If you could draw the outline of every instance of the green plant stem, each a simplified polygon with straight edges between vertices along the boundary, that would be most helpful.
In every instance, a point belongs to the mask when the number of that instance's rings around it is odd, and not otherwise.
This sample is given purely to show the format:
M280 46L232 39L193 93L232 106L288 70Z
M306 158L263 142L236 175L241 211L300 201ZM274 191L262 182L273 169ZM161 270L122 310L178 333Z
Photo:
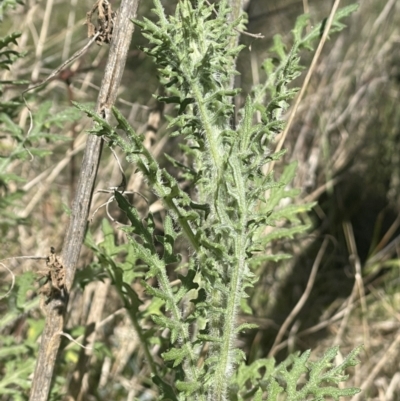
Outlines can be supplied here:
M163 201L168 210L169 210L178 216L179 223L186 237L194 248L196 252L199 250L199 246L198 242L195 237L195 234L190 226L186 220L182 218L181 213L179 209L174 203L172 199L168 197L164 187L157 182L157 180L153 180L152 184L156 193ZM147 149L141 142L132 128L121 113L114 106L113 111L115 116L136 146L140 149L141 152L148 162L153 164L158 165L157 162L152 155ZM119 142L122 147L124 142Z
M198 373L195 364L196 358L192 348L190 344L190 338L188 328L185 324L182 324L182 316L178 306L174 300L174 296L167 273L165 268L160 268L157 277L162 290L165 292L170 301L169 304L172 310L172 315L176 322L179 322L179 326L181 333L181 338L182 344L187 350L189 354L190 364L190 370L191 376L188 377L192 381L197 382L198 378Z
M229 377L232 371L232 363L236 333L235 334L237 309L242 295L242 289L243 277L247 269L246 260L246 253L247 231L246 233L247 219L246 188L245 186L244 177L241 173L238 160L230 160L229 164L232 168L234 180L238 194L237 195L239 219L238 225L240 229L235 239L235 259L238 261L232 267L232 272L230 272L230 280L226 312L219 361L216 370L216 378L214 388L214 396L216 400L221 401L225 400Z
M242 282L242 278L240 272L244 270L245 264L245 257L244 252L241 252L241 258L234 267L230 284L230 288L225 318L221 349L220 351L219 362L216 371L216 378L214 388L214 399L220 401L225 400L229 377L232 372L231 362L234 342L235 338L236 319L237 309L240 299L240 295ZM242 241L242 237L241 235L237 245L238 249L244 249L244 241Z
M199 245L194 233L188 222L184 219L182 217L178 207L174 204L172 200L165 198L164 197L164 202L168 210L172 211L173 212L178 216L179 223L185 235L186 239L188 239L190 243L193 247L196 252L200 251L199 250Z
M200 88L197 84L192 84L192 90L194 98L199 109L200 117L202 121L204 128L205 135L209 149L212 161L212 182L218 183L221 176L222 153L218 143L218 135L220 131L216 126L212 125L208 118L211 113L209 113L205 104L203 100L204 96Z

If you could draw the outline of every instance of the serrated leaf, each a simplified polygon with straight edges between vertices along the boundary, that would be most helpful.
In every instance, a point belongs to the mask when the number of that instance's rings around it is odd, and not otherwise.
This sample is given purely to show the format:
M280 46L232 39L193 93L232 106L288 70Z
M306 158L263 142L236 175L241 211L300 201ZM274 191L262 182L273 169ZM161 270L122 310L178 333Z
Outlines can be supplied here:
M32 289L34 281L35 281L35 275L30 271L26 272L24 272L24 273L17 277L16 284L18 289L17 292L16 304L18 309L24 310L24 308L27 302L27 292Z
M147 283L146 281L142 280L142 285L145 287L146 291L148 294L161 299L164 301L169 302L171 301L168 295L163 292L163 291L153 287L148 284Z
M235 331L238 335L240 332L244 332L246 330L250 330L255 329L260 327L256 324L248 323L244 323L235 329Z
M200 340L205 342L220 343L221 343L222 339L221 337L217 337L210 335L202 334L198 334L197 337Z
M165 361L174 361L173 366L174 367L175 367L182 363L183 360L187 357L188 353L186 347L181 347L183 348L171 348L169 351L162 353L162 356Z
M188 397L189 396L201 388L201 383L197 382L187 382L177 381L175 385L178 390L185 393Z
M267 401L277 401L279 396L283 391L284 390L275 379L272 379L269 384L268 387L268 394Z

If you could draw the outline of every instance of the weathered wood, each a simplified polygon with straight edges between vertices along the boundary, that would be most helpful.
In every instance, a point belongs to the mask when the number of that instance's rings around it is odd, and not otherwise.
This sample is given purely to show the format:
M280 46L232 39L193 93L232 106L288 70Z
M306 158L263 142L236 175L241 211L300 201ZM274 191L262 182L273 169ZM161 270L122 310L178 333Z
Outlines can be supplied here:
M64 316L68 301L68 294L72 285L82 245L87 227L89 211L102 148L102 139L95 136L89 136L86 145L76 192L72 207L70 223L64 241L61 258L65 271L65 291L51 298L49 302L44 306L46 317L45 327L43 332L30 395L30 401L46 401L48 397L64 324ZM136 15L139 0L122 0L113 32L110 50L98 98L96 110L106 116L111 108L115 101L123 72L134 26L130 20Z

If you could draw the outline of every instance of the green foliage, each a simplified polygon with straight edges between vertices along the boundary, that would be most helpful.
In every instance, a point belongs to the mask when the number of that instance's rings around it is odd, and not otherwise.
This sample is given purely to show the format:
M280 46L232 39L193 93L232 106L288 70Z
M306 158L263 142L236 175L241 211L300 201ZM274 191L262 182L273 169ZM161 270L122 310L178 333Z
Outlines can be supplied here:
M276 365L275 359L260 359L247 366L243 365L237 370L231 381L229 388L230 400L235 401L249 399L275 401L280 400L281 395L286 394L286 400L297 401L306 400L310 396L315 400L323 401L327 396L339 401L339 397L352 396L360 391L356 388L349 388L341 389L334 386L344 381L349 377L344 373L347 368L354 366L359 362L356 358L362 347L355 348L338 366L334 366L334 359L338 352L338 347L331 347L322 358L315 362L309 362L310 351L290 355L286 360Z
M293 45L288 52L280 34L274 35L274 46L270 49L275 57L269 57L263 62L262 67L267 75L266 82L253 88L255 102L258 104L267 102L266 111L275 119L279 120L281 113L288 107L288 101L292 99L297 92L297 89L289 88L287 85L299 76L304 67L300 66L300 58L299 53L302 49L313 50L313 44L322 34L326 21L316 24L308 34L304 32L308 25L309 15L301 15L297 20L294 28L292 31L293 41ZM331 28L330 33L341 31L345 26L341 21L345 17L357 10L359 4L353 4L338 10L334 17Z
M139 298L130 285L135 279L143 277L145 274L138 269L133 270L131 266L135 266L137 256L132 248L125 245L116 246L114 239L114 232L107 220L103 220L102 226L104 237L104 241L97 246L89 234L86 238L86 245L92 249L96 254L102 269L98 269L97 276L101 278L101 274L102 270L106 270L112 278L116 287L120 290L120 294L126 308L134 313L137 313L140 302ZM118 257L122 252L124 257L123 262L117 262ZM93 266L89 266L86 270L93 271ZM83 281L80 276L79 282ZM84 276L88 273L84 271Z
M34 354L35 348L31 348L32 344L25 343L20 345L12 345L14 340L12 337L1 337L1 349L8 352L0 352L2 378L0 385L0 394L12 396L16 400L27 400L26 394L30 388L30 382L28 378L33 372L35 361Z
M2 378L0 381L0 395L8 395L17 400L27 400L31 385L30 377L33 372L36 359L36 354L38 346L37 339L43 329L43 319L30 319L25 317L28 313L38 307L38 298L31 299L29 295L34 280L34 276L32 272L26 272L16 278L16 282L12 291L6 299L7 303L7 313L0 320L0 374ZM19 319L26 322L28 336L23 342L17 336L5 334L9 326L15 323ZM2 294L7 291L2 285L1 292Z
M0 146L0 218L1 220L0 229L2 233L7 232L8 226L18 220L17 216L10 215L10 206L21 196L18 193L8 194L8 182L13 179L18 179L16 176L5 171L6 167L9 163L7 156L4 152L8 151L5 144ZM13 120L17 114L23 102L12 99L7 101L0 99L0 127L3 132L11 132L17 137L21 135L21 129ZM0 70L9 70L11 65L19 58L23 57L23 55L12 49L12 45L17 45L17 38L21 35L18 33L11 34L0 38ZM14 81L0 81L0 97L4 100L4 93L3 84L16 84L21 83ZM1 8L6 7L2 2Z
M284 126L281 116L296 92L288 86L301 72L299 52L302 48L311 48L312 42L320 36L321 24L305 35L306 17L300 17L293 31L294 45L287 54L281 38L277 36L272 50L279 62L277 67L271 59L262 64L268 76L266 83L255 89L240 111L241 121L236 127L233 123L235 112L232 99L239 91L230 88L231 77L235 74L235 59L241 47L229 47L242 19L228 23L229 2L222 0L215 5L199 0L195 8L189 0L179 2L174 16L167 17L159 0L154 1L157 24L147 19L135 21L151 44L145 50L155 61L166 93L158 100L176 105L176 115L169 117L170 135L181 137L182 161L167 157L171 163L185 178L194 195L190 195L181 188L177 179L161 166L143 144L143 137L137 134L117 109L112 109L117 125L113 126L84 105L76 105L96 122L91 134L103 136L111 147L119 147L142 174L156 197L162 201L168 213L163 220L163 230L156 227L154 216L150 212L143 218L121 193L115 192L115 199L131 224L122 228L126 232L132 254L130 267L135 271L135 259L146 267L141 273L142 283L148 295L164 306L150 316L157 327L169 333L169 341L162 355L165 366L156 366L149 355L154 381L160 391L162 400L210 399L219 400L249 398L275 400L279 394L286 393L288 400L299 400L310 395L321 401L326 395L334 398L355 393L355 389L339 390L335 386L323 387L327 381L336 384L344 379L343 371L354 364L355 351L338 367L331 368L331 361L338 350L332 349L316 364L307 363L309 353L294 355L276 367L273 360L256 362L256 370L266 369L265 374L249 374L255 367L245 365L245 355L236 345L236 338L239 333L255 326L246 324L238 326L237 315L247 296L246 289L251 288L257 279L253 270L266 260L281 260L289 255L268 255L271 243L278 238L290 238L308 228L300 222L298 215L309 210L313 205L297 205L290 201L298 193L287 188L295 173L295 164L287 165L279 179L275 180L272 172L265 174L268 164L281 158L284 152L273 154L270 150L271 143ZM111 228L103 223L104 241L99 248L90 242L100 261L108 271L136 327L143 315L139 308L140 302L130 285L134 274L127 280L116 259L119 249L115 246ZM183 237L190 248L189 263L181 266L177 240ZM182 270L179 288L171 286L168 273L172 266ZM334 31L342 29L341 19L354 10L354 6L339 11L334 24ZM301 377L307 373L309 379L300 390L297 385ZM146 347L146 340L140 328L139 335ZM152 285L156 278L158 286Z
M23 4L23 0L1 0L0 5L0 23L3 19L3 16L5 11L10 8L14 8L17 4Z

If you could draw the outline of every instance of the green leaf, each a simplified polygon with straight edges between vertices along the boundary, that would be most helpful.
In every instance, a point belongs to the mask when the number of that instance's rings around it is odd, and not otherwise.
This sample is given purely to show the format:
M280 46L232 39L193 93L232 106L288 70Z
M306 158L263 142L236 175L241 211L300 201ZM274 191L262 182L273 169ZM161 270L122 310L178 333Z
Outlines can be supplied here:
M187 349L184 347L180 348L173 348L166 352L162 353L162 358L163 356L164 361L174 361L173 367L175 367L182 363L182 362L188 355Z
M17 277L16 281L16 285L18 289L17 293L16 304L18 309L24 310L27 303L27 292L31 290L32 290L33 284L35 280L35 275L30 271L26 272L25 272Z
M248 323L244 323L237 327L236 329L236 333L238 334L245 331L246 330L250 330L255 329L260 327L256 324Z
M178 391L183 392L187 395L185 396L189 396L194 393L202 387L201 383L197 382L187 382L177 381L175 384Z

